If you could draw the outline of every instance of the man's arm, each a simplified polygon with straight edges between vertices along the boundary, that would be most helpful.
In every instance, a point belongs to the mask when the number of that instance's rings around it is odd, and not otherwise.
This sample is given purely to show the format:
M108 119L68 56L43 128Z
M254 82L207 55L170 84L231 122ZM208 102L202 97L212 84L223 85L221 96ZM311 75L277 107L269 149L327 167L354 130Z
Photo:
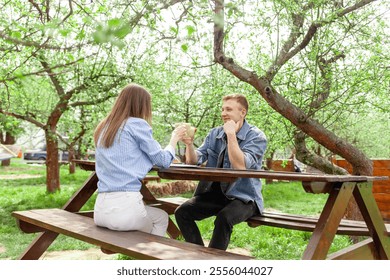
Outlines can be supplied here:
M194 147L193 142L189 143L191 144L186 144L186 149L185 156L186 154L186 159L185 163L188 164L197 164L198 160L198 157Z
M237 143L236 130L236 126L237 124L233 121L229 121L224 124L224 130L227 136L227 146L229 158L231 165L233 169L246 169L244 154L240 148L238 142Z
M244 157L244 154L240 148L237 141L236 135L232 136L227 135L228 142L228 146L227 144L229 158L231 165L233 169L246 169Z

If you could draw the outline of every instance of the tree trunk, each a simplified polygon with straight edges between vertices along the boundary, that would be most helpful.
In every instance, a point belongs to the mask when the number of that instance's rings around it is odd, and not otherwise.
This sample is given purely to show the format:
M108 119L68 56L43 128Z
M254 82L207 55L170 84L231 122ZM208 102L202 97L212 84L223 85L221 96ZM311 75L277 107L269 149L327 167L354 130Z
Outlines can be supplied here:
M68 156L69 168L69 172L70 174L74 174L75 172L75 163L73 161L75 157L75 151L73 146L71 147L69 147L68 151L69 155Z
M332 162L322 157L316 153L312 153L306 146L306 141L305 143L306 136L303 132L297 131L294 135L294 140L296 152L296 156L298 160L325 173L330 174L336 174L343 175L348 174L348 171L336 165Z
M46 153L47 151L46 159L47 185L47 192L52 193L60 190L59 162L58 159L59 155L58 150L58 141L55 135L52 131L45 130L46 146Z

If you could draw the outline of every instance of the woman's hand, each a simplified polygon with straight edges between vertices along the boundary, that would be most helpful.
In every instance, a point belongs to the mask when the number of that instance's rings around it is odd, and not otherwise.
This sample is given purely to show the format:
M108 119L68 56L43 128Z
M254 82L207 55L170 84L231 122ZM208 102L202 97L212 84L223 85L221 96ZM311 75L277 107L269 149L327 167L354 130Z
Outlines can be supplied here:
M194 137L197 130L197 128L193 127L190 128L193 129L192 135L193 136L189 137L187 132L186 134L181 140L186 146L191 145L192 145L194 141Z
M187 130L185 125L180 125L172 131L171 140L170 139L170 144L174 144L173 147L175 147L178 141L183 139L186 135L186 132Z

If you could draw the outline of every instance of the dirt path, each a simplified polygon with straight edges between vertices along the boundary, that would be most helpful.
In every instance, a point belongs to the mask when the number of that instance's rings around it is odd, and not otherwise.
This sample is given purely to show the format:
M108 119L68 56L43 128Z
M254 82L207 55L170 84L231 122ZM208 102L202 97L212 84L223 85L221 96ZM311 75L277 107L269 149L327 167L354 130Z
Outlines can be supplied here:
M117 254L109 255L105 254L98 248L91 248L87 250L79 250L59 251L47 252L39 259L46 260L113 260L117 259ZM240 248L233 248L226 251L243 255L251 256L250 251Z
M43 256L39 259L44 260L108 260L115 259L117 258L117 254L110 255L106 254L105 254L98 248L91 248L87 250L77 250L57 251L47 252L43 254Z
M19 179L36 178L42 177L42 175L38 175L22 174L11 174L9 175L0 175L0 179L5 179L10 180Z

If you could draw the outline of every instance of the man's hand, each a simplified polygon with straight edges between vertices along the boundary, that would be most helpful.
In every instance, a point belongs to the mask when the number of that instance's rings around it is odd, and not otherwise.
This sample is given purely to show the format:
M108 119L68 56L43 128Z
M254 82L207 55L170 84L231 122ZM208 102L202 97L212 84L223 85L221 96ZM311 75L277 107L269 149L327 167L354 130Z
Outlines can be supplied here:
M237 131L241 128L238 121L237 123L232 120L227 120L229 121L226 121L223 127L225 132L227 136L227 148L230 161L231 165L233 169L243 169L247 168L245 166L244 155L239 146L237 140L236 135Z
M197 130L198 129L194 128L194 133L193 137L184 136L181 140L186 146L191 145L193 144L194 140L194 136Z
M232 120L227 120L229 121L225 122L223 127L226 134L229 135L235 135L236 133L239 129L239 125L238 121L237 123Z

